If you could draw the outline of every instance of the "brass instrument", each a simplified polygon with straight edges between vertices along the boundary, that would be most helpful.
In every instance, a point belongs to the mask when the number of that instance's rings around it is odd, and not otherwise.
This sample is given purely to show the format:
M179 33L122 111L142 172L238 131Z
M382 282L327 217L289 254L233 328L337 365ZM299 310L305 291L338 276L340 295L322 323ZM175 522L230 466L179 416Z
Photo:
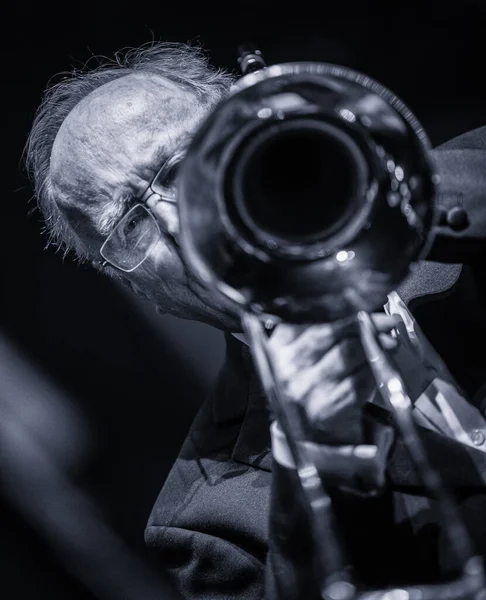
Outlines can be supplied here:
M474 556L467 531L458 516L454 502L427 460L411 416L412 403L400 374L394 370L377 337L368 313L382 308L389 294L428 252L437 215L434 201L439 181L429 154L430 144L425 131L407 106L388 89L364 74L339 66L309 61L266 66L261 53L251 46L241 49L239 61L243 76L235 83L229 97L220 103L196 132L180 171L178 194L182 250L196 276L240 305L243 323L265 391L290 446L308 506L321 566L319 574L322 597L327 600L370 599L455 599L473 597L485 587L482 560ZM465 565L459 579L442 584L382 590L362 591L347 571L329 496L304 448L294 440L303 439L300 422L293 418L271 370L265 346L267 322L312 323L354 320L359 323L363 346L383 397L394 414L399 431L425 486L438 498L451 544Z

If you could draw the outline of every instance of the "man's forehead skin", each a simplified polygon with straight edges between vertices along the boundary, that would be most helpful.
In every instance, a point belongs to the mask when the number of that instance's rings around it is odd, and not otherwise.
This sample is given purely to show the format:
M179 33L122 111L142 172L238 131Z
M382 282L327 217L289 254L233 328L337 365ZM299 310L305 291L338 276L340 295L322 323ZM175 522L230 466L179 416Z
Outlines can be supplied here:
M194 94L159 76L146 74L131 74L101 86L81 101L66 118L59 131L52 150L50 168L51 186L56 199L67 212L83 210L96 216L96 208L106 207L109 211L108 203L112 203L114 210L122 198L140 193L154 174L157 167L197 125L205 113Z

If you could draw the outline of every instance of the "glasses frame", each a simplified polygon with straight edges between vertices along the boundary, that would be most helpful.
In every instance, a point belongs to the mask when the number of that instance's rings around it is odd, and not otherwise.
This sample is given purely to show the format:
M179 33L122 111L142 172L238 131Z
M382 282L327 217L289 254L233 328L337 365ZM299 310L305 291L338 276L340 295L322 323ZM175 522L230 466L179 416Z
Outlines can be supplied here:
M176 159L182 158L182 153L178 153L165 161L142 194L138 197L125 214L119 218L100 248L99 253L102 259L97 267L103 269L108 265L117 270L127 273L133 272L136 269L147 259L149 252L147 252L144 258L135 266L129 269L124 269L114 264L104 256L104 249L114 233L128 214L137 207L140 206L146 211L155 223L158 231L159 239L162 234L158 219L153 209L159 202L167 202L171 204L176 204L176 199L161 191L157 191L156 186L157 181L165 171L168 175L171 169L177 164ZM156 199L149 208L148 202L154 198L155 195Z

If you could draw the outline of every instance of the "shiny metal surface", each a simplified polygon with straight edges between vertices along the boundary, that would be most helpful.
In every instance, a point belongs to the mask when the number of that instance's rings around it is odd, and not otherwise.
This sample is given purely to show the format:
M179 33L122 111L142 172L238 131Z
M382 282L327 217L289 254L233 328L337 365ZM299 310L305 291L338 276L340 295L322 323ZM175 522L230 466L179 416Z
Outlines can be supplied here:
M387 294L407 276L413 263L425 255L431 242L430 232L436 221L434 202L437 178L427 152L430 146L426 134L414 115L391 91L365 75L335 65L307 62L274 65L243 76L233 87L233 93L215 109L195 135L181 169L178 202L180 210L183 249L198 276L243 306L257 313L295 322L331 321L353 316L360 310L373 311L384 304Z

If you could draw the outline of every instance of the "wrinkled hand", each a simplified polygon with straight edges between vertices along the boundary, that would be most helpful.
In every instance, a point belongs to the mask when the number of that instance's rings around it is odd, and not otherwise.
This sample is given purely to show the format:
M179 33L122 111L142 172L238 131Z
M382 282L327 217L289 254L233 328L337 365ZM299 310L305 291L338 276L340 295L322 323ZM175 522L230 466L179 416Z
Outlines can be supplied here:
M362 406L370 399L376 388L376 383L370 369L361 343L358 324L353 322L347 325L325 324L301 326L280 324L269 339L268 350L275 374L288 401L298 405L302 408L319 441L328 444L363 443L361 423ZM397 343L389 333L401 321L398 317L377 313L371 316L385 348L393 348Z
M330 479L347 487L369 488L383 484L387 453L394 437L388 427L370 431L366 428L363 417L363 406L376 392L376 383L363 350L357 321L347 324L325 324L306 326L279 324L268 341L269 357L277 380L287 400L301 411L310 427L307 439L303 440L320 471ZM382 343L386 349L393 349L397 343L390 333L401 321L400 317L377 313L371 316ZM286 444L277 425L273 425L272 432L275 459L282 459L282 444Z

